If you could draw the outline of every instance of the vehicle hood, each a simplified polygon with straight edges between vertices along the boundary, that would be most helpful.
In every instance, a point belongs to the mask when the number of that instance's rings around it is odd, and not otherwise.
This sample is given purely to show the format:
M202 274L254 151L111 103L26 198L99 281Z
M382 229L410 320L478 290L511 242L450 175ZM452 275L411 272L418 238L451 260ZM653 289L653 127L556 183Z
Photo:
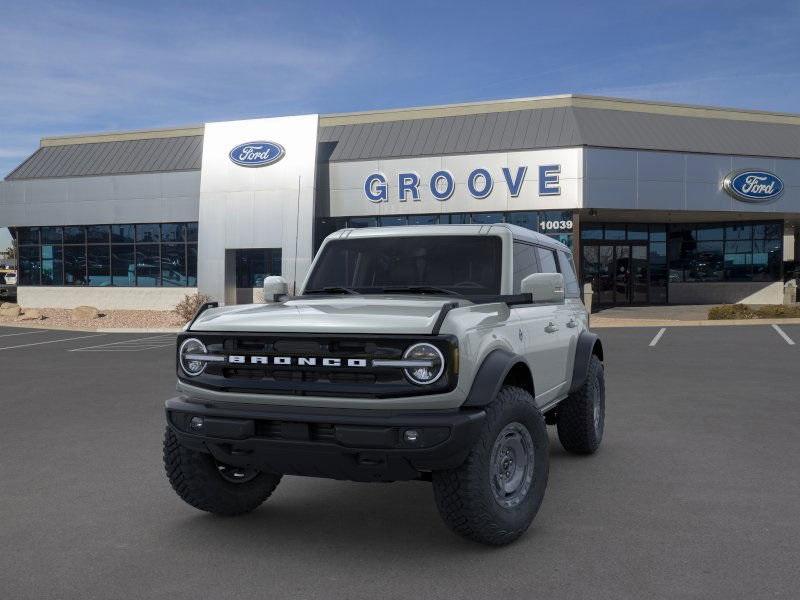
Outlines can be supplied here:
M430 334L443 305L455 299L444 296L383 295L363 295L292 299L276 304L239 305L210 309L201 314L191 327L190 331L213 331L325 333L426 334ZM465 299L459 299L460 304L470 304Z

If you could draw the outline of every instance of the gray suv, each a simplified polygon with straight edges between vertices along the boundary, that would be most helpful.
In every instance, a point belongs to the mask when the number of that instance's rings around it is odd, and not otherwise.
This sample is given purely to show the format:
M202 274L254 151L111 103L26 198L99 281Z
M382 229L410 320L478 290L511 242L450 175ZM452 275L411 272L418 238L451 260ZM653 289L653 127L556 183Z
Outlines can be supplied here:
M570 452L589 455L597 450L603 436L605 399L602 344L589 329L569 249L550 238L519 227L501 224L344 229L325 238L298 296L286 297L286 282L273 276L264 282L266 304L202 308L177 339L178 396L167 401L164 459L168 477L179 497L198 509L231 516L252 511L270 496L284 474L373 482L420 480L431 482L440 514L451 530L477 541L501 546L523 535L537 513L548 483L548 424L556 426L560 443Z

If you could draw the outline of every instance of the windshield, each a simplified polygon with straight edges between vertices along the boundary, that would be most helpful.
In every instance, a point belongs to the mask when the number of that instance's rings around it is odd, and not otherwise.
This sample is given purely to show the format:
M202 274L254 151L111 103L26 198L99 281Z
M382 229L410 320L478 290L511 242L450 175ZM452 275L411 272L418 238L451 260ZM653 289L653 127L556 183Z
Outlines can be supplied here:
M467 296L498 295L500 291L502 241L498 236L426 236L349 239L330 242L325 246L306 284L305 293L392 293L396 292L454 294Z

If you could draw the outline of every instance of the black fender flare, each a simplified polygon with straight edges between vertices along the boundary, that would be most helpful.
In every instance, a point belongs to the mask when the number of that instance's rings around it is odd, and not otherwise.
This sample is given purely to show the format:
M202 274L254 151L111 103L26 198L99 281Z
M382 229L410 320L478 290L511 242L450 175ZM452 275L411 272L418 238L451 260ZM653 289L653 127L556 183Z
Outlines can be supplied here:
M508 374L516 365L521 363L528 368L524 358L499 347L488 354L479 368L474 379L469 393L462 407L483 407L492 402L499 392Z
M583 331L579 336L576 346L572 377L570 388L570 393L577 391L585 382L588 372L589 362L593 354L596 354L601 361L603 361L603 347L598 335L588 331Z

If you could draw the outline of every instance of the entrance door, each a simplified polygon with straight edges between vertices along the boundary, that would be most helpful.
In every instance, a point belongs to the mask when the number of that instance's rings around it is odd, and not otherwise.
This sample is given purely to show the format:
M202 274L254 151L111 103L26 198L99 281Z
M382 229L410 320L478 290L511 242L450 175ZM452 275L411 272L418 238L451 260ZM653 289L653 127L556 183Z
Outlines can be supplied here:
M591 279L595 294L595 300L598 305L642 304L648 302L648 250L645 244L620 243L603 243L597 244L585 243L583 250L583 272L586 277Z

